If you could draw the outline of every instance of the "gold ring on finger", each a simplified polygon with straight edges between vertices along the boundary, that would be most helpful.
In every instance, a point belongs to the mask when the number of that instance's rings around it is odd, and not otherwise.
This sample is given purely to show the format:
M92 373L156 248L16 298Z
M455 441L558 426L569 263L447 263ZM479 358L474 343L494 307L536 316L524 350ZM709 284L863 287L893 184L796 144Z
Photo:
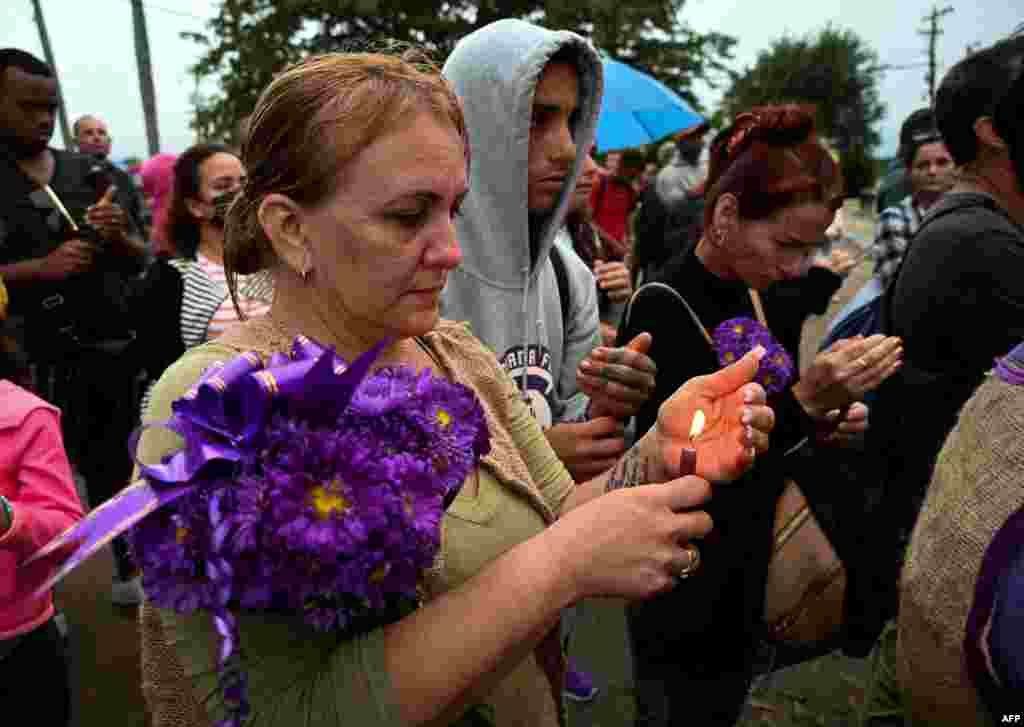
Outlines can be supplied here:
M691 576L699 568L701 561L700 552L696 545L690 544L685 545L685 551L687 555L687 561L676 573L677 578L681 579L685 579Z

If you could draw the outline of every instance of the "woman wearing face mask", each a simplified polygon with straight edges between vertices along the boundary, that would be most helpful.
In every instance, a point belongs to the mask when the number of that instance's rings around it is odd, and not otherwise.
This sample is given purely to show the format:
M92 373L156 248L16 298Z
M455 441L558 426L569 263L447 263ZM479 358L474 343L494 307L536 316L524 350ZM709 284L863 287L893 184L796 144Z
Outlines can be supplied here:
M734 724L746 700L759 644L776 503L789 476L809 489L814 479L793 470L808 457L785 455L805 442L812 452L823 445L826 430L829 442L867 428L867 409L857 401L899 368L901 341L878 336L863 340L842 341L816 358L798 381L778 382L768 400L778 416L772 450L733 486L717 485L708 507L716 523L716 536L704 545L702 570L663 595L631 606L628 612L638 696L638 725ZM646 331L654 336L650 354L659 368L656 390L637 415L637 436L643 436L656 421L658 409L682 380L720 368L710 333L732 318L759 319L791 356L799 346L799 328L791 324L793 308L780 302L774 284L805 275L841 199L842 180L834 162L813 135L813 116L800 106L765 107L739 116L713 143L705 196L704 236L664 267L659 280L683 297L693 312L691 317L672 291L654 287L658 295L638 296L619 330L619 342ZM600 360L587 360L581 370L581 389L588 392Z
M190 148L179 157L174 166L173 194L170 202L167 223L168 236L176 252L176 257L155 262L148 272L143 297L152 324L140 336L147 338L139 348L145 352L147 374L154 380L187 349L218 337L241 320L229 297L223 262L226 212L245 181L245 172L240 160L225 145L199 144ZM260 318L268 312L272 298L272 285L268 274L241 279L239 287L239 307L246 318Z

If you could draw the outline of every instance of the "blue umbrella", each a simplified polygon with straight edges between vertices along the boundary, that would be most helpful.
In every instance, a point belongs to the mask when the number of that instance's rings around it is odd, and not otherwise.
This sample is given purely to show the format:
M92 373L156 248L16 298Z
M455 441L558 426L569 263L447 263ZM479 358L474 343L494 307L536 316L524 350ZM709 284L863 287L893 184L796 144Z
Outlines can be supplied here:
M606 57L602 59L604 73L604 92L597 130L597 151L602 153L611 150L632 148L656 142L671 134L693 128L705 122L679 95L652 77L624 63Z

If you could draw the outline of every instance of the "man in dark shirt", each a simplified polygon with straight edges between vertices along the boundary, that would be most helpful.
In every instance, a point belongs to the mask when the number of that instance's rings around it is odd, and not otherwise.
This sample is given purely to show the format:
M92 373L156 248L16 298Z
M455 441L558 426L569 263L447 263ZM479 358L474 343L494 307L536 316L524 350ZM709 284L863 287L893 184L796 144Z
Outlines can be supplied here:
M117 187L113 198L127 213L134 229L140 232L145 229L145 207L140 193L131 175L110 161L109 157L112 146L112 139L105 121L94 115L86 115L77 119L73 124L72 131L78 151L82 154L93 157L97 163L95 172L108 175L111 183Z
M954 161L961 169L959 181L929 212L910 245L883 306L884 328L904 341L903 370L880 387L868 436L868 450L875 454L879 471L871 476L885 486L869 547L881 547L877 575L878 611L863 638L873 639L883 620L893 616L902 546L914 525L937 455L960 410L998 356L1004 355L1024 338L1024 192L1010 158L1007 145L993 121L994 112L1024 64L1024 36L1018 35L967 57L949 71L939 87L934 108L937 126Z
M62 407L66 443L78 471L85 477L91 506L99 505L127 483L132 465L125 446L136 419L135 370L126 351L135 334L125 299L127 276L140 270L146 250L124 209L106 194L104 177L94 173L95 159L49 148L57 106L57 82L51 69L35 57L14 48L0 50L0 274L10 291L11 313L22 320L21 337L34 368L37 392ZM118 570L113 589L115 602L135 603L141 594L124 546L114 543Z
M885 494L864 549L876 551L874 627L896 614L899 571L904 546L917 518L938 454L964 405L993 364L993 358L1005 356L1024 336L1024 170L1013 146L1019 115L1009 100L1012 86L1024 71L1024 34L1018 34L968 57L949 70L938 91L934 109L938 128L955 163L962 168L954 189L932 207L911 244L883 307L884 324L904 339L904 370L884 385L873 411L869 444L879 457ZM871 655L875 670L862 707L862 724L891 724L891 716L920 711L921 704L903 704L896 678L903 660L897 626L888 624Z
M101 304L111 290L107 273L140 270L146 249L130 217L116 201L103 197L111 178L98 174L92 158L52 149L48 146L54 129L57 88L51 69L31 55L15 49L1 49L0 54L0 187L5 191L0 200L0 272L12 292L12 313L26 319L29 353L37 359L51 353L55 342L54 321L77 337L103 338L110 334L100 329L122 327Z
M946 76L937 93L935 108L936 122L949 151L961 171L958 183L930 212L911 244L894 286L889 318L893 334L904 338L906 373L893 382L907 398L901 413L919 446L907 451L909 471L918 473L903 484L922 494L935 458L960 408L990 368L995 357L1004 355L1024 337L1024 197L1006 145L993 123L994 110L1024 64L1024 36L1017 36L960 61Z

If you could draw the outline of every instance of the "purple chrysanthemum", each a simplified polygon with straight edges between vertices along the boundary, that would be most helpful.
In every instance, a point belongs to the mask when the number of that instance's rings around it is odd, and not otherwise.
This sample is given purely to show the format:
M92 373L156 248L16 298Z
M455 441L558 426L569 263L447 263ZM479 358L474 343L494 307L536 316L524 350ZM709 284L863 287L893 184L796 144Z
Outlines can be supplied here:
M774 338L768 329L758 321L747 317L740 317L724 321L715 330L713 339L720 366L724 367L732 364L758 345L764 346L766 353L762 360L755 380L763 386L770 396L785 389L795 375L795 366L792 358Z
M756 381L762 384L769 396L782 391L793 380L795 373L795 366L791 357L782 346L776 343L768 347L765 354L760 363Z
M490 450L484 413L474 394L464 386L406 368L386 368L366 377L333 427L316 429L299 420L276 413L260 436L261 450L246 458L233 479L216 481L183 497L136 528L131 539L146 574L146 589L158 604L182 611L216 607L223 597L209 580L209 572L231 575L227 587L232 599L248 608L265 608L284 599L287 606L302 612L306 621L317 627L340 628L361 617L360 610L385 608L394 598L414 599L421 574L432 565L438 546L443 503L458 489L479 458Z

